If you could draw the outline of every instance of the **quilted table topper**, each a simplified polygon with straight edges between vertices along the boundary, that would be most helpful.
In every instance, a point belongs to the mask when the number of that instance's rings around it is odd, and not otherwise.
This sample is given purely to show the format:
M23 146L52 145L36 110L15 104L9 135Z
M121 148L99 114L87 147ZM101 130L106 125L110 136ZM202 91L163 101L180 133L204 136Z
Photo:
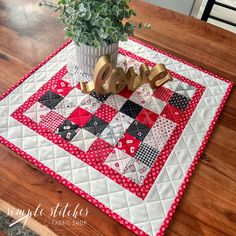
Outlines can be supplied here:
M0 138L1 142L79 195L85 198L120 223L139 235L162 235L167 227L199 158L204 148L232 87L232 83L148 45L131 38L128 42L121 43L118 64L126 70L132 65L137 71L141 63L147 63L151 68L158 63L164 63L173 76L174 80L156 89L151 89L149 84L145 84L133 93L125 89L120 95L99 96L95 94L83 94L80 89L80 80L85 78L76 65L74 43L70 41L65 44L28 74L18 83L1 97L0 106Z

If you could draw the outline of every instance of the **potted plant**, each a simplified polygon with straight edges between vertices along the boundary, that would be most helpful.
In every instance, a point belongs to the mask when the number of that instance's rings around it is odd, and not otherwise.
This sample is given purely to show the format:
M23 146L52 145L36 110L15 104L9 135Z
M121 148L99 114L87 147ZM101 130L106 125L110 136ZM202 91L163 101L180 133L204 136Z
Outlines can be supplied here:
M133 35L134 28L150 27L150 25L140 23L137 27L133 23L127 21L131 16L135 16L136 14L134 10L129 8L129 4L130 0L60 0L55 3L44 1L40 3L40 6L45 6L60 12L59 18L66 27L65 28L66 35L74 41L77 45L76 54L78 66L83 72L91 76L96 63L99 58L104 55L110 55L114 67L116 67L118 51L118 42L128 40L128 36ZM126 20L125 24L122 23L123 20Z

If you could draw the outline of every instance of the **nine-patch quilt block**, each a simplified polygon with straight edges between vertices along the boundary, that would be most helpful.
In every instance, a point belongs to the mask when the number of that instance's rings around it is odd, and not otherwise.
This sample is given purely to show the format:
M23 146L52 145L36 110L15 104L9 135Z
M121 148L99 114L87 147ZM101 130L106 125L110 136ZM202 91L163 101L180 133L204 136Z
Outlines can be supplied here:
M3 95L0 104L0 129L1 141L15 151L52 176L78 194L84 197L100 208L113 218L139 235L162 235L168 224L199 157L204 148L218 116L232 88L232 83L187 63L134 39L130 39L127 43L121 43L118 64L126 70L131 65L137 70L140 64L146 62L151 68L157 63L164 63L172 74L174 80L154 90L146 83L134 92L125 90L118 95L111 95L83 94L80 88L80 80L85 80L76 64L75 55L75 46L72 42L68 42L59 49L24 78L13 88Z

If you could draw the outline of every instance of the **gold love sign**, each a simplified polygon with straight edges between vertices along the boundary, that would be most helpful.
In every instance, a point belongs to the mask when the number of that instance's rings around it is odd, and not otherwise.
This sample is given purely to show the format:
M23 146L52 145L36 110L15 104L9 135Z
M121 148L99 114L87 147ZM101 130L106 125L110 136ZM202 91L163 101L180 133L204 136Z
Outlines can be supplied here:
M93 80L89 82L80 82L82 92L87 94L92 92L96 92L98 94L103 95L112 93L113 94L118 94L127 86L128 90L134 91L138 88L145 83L149 83L152 88L158 87L172 80L172 76L167 70L164 64L158 64L150 70L146 64L141 64L140 69L139 67L140 74L136 74L136 73L133 67L130 67L126 73L123 68L119 67L113 69L111 60L109 56L102 56L97 62L95 67L93 76Z

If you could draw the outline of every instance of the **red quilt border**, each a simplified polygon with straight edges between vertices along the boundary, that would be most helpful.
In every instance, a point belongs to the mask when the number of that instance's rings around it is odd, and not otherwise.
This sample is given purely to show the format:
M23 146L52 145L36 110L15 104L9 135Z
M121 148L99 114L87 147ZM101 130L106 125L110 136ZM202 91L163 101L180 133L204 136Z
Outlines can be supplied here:
M173 216L175 211L193 172L206 146L213 131L215 125L220 115L233 87L233 83L225 79L205 70L183 60L173 56L148 44L133 38L128 38L149 48L164 54L172 58L199 70L210 75L215 77L228 83L229 85L220 105L215 115L200 147L187 173L175 199L161 227L159 233L158 231L157 236L162 236L167 228ZM61 183L68 187L70 189L77 194L92 203L118 222L129 229L133 232L139 235L148 235L140 229L135 226L131 223L124 219L94 198L79 188L75 186L68 181L52 171L34 158L18 148L0 135L0 142L21 156L25 159L31 162L45 172L52 176ZM27 74L17 83L8 90L2 95L0 97L0 101L16 88L22 83L36 71L45 64L53 57L70 44L72 40L65 42L65 43L53 53Z
M186 114L182 120L177 126L166 144L160 154L160 157L157 159L141 185L136 184L132 181L122 176L122 180L116 177L116 173L111 167L105 167L110 169L111 174L107 175L104 172L104 166L99 164L92 167L108 177L140 198L144 200L148 194L154 183L175 145L182 133L189 119L192 115L198 104L205 90L205 87L197 83L175 73L171 71L172 75L179 80L189 84L195 87L196 91L189 105L187 110L184 110ZM56 81L58 77L63 77L67 72L66 66L65 66L59 71L46 83L36 92L22 104L19 108L15 110L11 116L18 121L36 132L67 151L81 160L86 162L86 159L90 159L92 157L85 152L85 153L77 148L74 149L73 144L67 142L53 133L48 134L40 130L40 124L36 123L26 116L23 113L37 101L41 95L45 93L50 87ZM144 58L136 56L130 52L126 50L120 48L119 52L122 54L134 59L140 62L145 63L151 67L155 66L155 64ZM66 145L67 149L64 148Z

